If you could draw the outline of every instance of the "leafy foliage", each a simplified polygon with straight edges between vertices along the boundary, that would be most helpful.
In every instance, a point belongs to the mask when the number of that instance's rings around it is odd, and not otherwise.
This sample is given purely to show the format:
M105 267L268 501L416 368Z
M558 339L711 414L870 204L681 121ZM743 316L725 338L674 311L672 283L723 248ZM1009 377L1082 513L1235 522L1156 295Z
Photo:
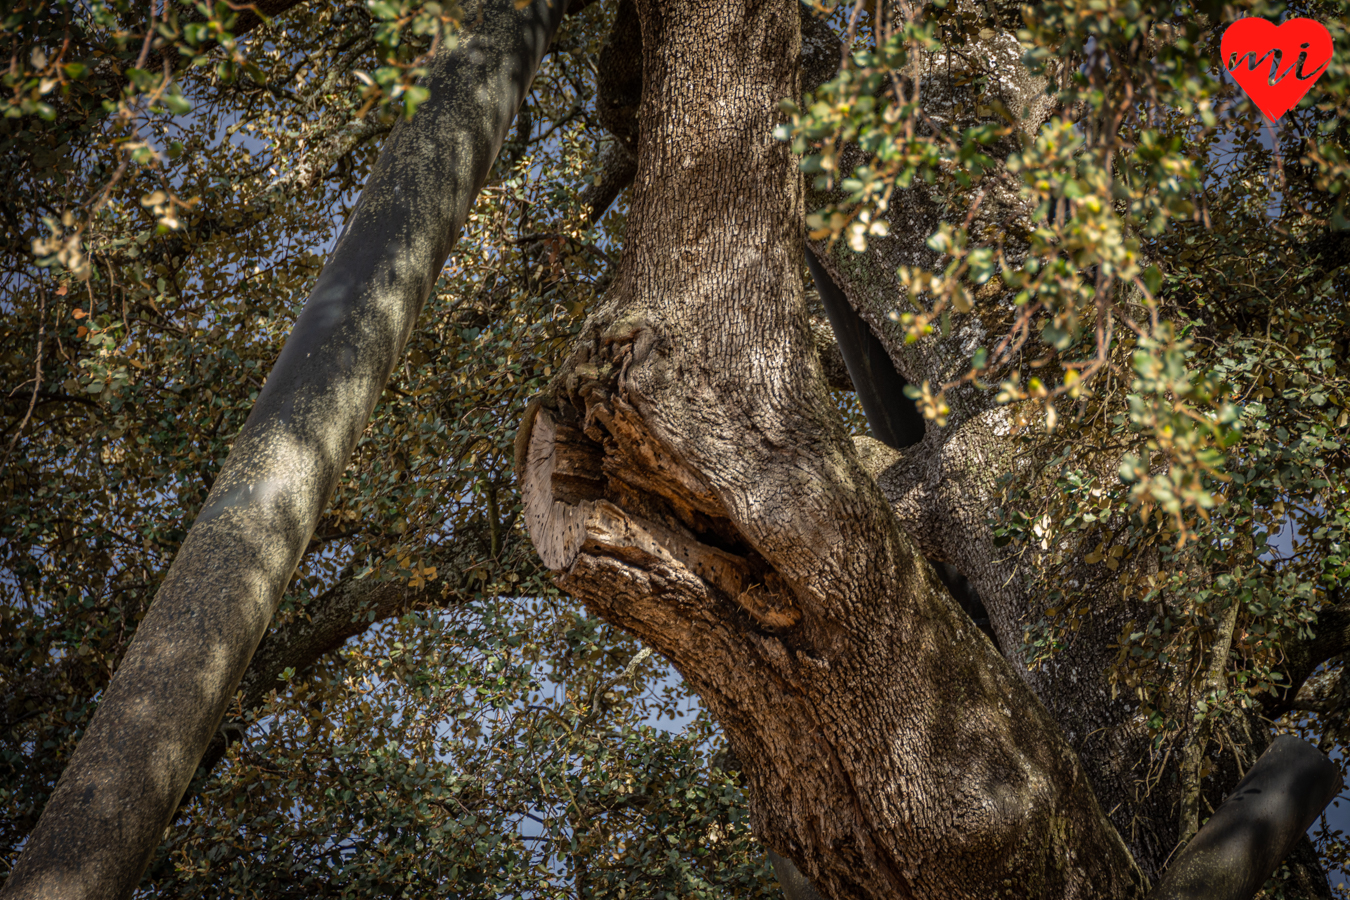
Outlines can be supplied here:
M939 267L901 267L902 297L893 314L911 342L952 334L958 321L992 322L957 382L912 388L924 414L942 424L949 413L945 393L963 382L996 391L1021 428L1042 417L1046 428L1026 431L1026 459L1004 475L1004 502L993 523L1002 545L1025 561L1047 611L1026 624L1025 658L1031 666L1048 665L1115 596L1131 611L1117 641L1113 688L1139 704L1164 761L1214 737L1228 747L1247 718L1281 706L1301 648L1338 625L1346 567L1344 522L1350 226L1346 206L1346 122L1350 120L1349 11L1343 3L1155 4L1136 0L1022 5L1017 16L1002 7L940 2L908 7L811 99L783 106L790 120L778 130L832 201L809 218L812 239L842 240L857 253L892 229L888 215L905 191L921 191L943 210L942 222L926 241ZM1274 128L1215 65L1219 36L1235 17L1298 15L1325 22L1339 46L1317 87ZM1023 130L1027 111L1003 108L990 71L967 63L971 48L1002 28L1016 30L1023 65L1042 79L1051 110L1037 130ZM1345 754L1339 701L1304 701L1282 722ZM980 207L1011 182L1017 199L987 218ZM1339 869L1346 865L1344 842L1327 830L1321 848ZM1338 656L1317 677L1337 685L1345 660ZM1141 775L1145 791L1161 770Z
M915 342L997 309L1011 310L956 384L914 386L926 415L944 422L947 392L964 381L998 394L1026 429L1028 464L1011 472L995 529L1010 551L1028 555L1048 612L1027 625L1026 661L1043 665L1078 634L1103 583L1139 610L1118 636L1115 687L1138 701L1164 755L1266 710L1290 677L1291 653L1337 609L1350 561L1350 486L1346 486L1347 324L1347 10L1339 0L1284 6L1089 0L1008 7L935 2L876 32L856 9L838 11L858 43L837 77L799 105L787 100L783 137L837 202L807 218L813 239L840 238L857 251L888 232L897 193L921 187L939 200L943 222L926 240L942 265L904 269L896 318ZM287 670L259 704L230 710L225 761L200 777L141 889L147 895L757 896L774 890L746 821L738 780L718 764L718 733L671 670L554 592L523 536L511 469L513 433L525 400L542 386L610 277L624 229L624 202L597 223L579 198L598 173L593 64L614 9L598 3L569 18L275 620L278 635L321 617L334 592L392 585L399 601L362 606L349 643ZM460 8L401 0L284 6L270 20L217 3L152 6L97 0L14 6L0 25L10 63L0 136L4 401L0 505L0 870L12 864L243 423L383 135L425 97L414 83L426 52L456 37ZM1311 16L1327 23L1340 50L1314 92L1272 132L1212 64L1218 33L1235 14ZM957 84L913 75L948 68L992 27L1017 32L1016 56L1044 79L1055 112L1031 135L979 77ZM1329 688L1283 721L1344 752L1350 733L1339 655L1318 676ZM994 183L1012 183L1019 206L989 227ZM1348 864L1345 842L1328 833L1322 849L1330 863Z
M985 12L945 2L911 10L904 20L880 33L874 48L857 51L804 108L785 101L790 120L777 134L791 142L820 189L837 189L837 201L808 218L812 239L845 237L855 251L891 228L885 216L897 192L928 184L950 215L927 240L946 263L940 271L902 266L899 282L914 308L894 311L912 341L950 327L952 315L1012 302L1016 318L994 345L975 349L964 382L999 376L999 400L1019 404L1020 422L1038 408L1052 431L1059 418L1056 402L1082 401L1103 380L1130 385L1129 423L1143 447L1126 455L1120 468L1145 516L1159 507L1184 537L1191 532L1187 511L1208 515L1238 412L1213 370L1195 369L1187 336L1206 305L1233 301L1197 298L1197 309L1177 309L1197 240L1222 243L1250 269L1252 237L1272 191L1282 198L1281 231L1290 245L1346 227L1342 189L1346 70L1343 55L1335 57L1318 90L1289 115L1277 153L1262 147L1251 104L1215 71L1212 48L1225 23L1222 6L1137 3L1030 4L1021 9L1021 61L1032 76L1043 77L1056 111L1033 135L1020 129L1027 111L1006 109L987 73L950 75L951 62L1007 23L992 6ZM1016 177L1023 206L993 229L971 229L983 201L1008 176ZM1320 307L1337 295L1336 263L1324 256L1313 277ZM944 392L954 384L914 389L927 417L945 421ZM1344 30L1345 9L1333 3L1304 12ZM854 145L866 158L846 172L839 171L843 146ZM1264 3L1240 14L1280 16L1285 7ZM1300 159L1297 188L1283 159ZM1214 219L1242 219L1247 228L1224 227ZM1242 169L1229 171L1222 150L1227 148Z
M541 387L606 279L623 226L623 203L597 224L578 198L597 169L593 58L613 12L597 5L569 19L535 85L526 109L283 601L267 640L279 647L327 615L340 594L396 597L359 604L340 650L318 647L284 672L254 706L242 690L224 725L225 759L196 780L141 889L146 896L547 896L758 896L773 884L749 830L740 786L712 762L720 738L666 664L577 610L550 586L522 534L510 463L515 429L526 398ZM98 2L17 9L3 24L13 90L0 131L8 182L0 305L4 310L3 612L0 616L0 873L13 863L245 420L383 135L418 103L419 60L440 41L453 41L457 10L428 2L300 5L235 36L229 8L169 4L146 29L141 6Z

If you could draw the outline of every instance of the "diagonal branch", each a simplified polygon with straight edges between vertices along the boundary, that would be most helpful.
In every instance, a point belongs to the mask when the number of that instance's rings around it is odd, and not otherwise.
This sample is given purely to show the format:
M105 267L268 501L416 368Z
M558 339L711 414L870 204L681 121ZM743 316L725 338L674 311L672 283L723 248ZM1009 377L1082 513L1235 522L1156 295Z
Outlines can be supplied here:
M514 0L487 0L478 27L436 54L424 83L430 94L414 118L395 127L258 400L109 687L4 887L8 900L62 897L120 900L132 894L216 730L400 354L495 158L563 13L563 0L537 0L519 8Z
M255 653L240 683L234 707L248 714L260 708L287 668L302 678L317 662L380 622L403 614L418 605L446 609L471 602L474 596L472 572L480 565L489 543L488 524L481 525L479 532L460 535L453 544L436 547L425 557L440 573L440 589L414 588L398 581L344 578L306 607L306 614L268 632ZM222 725L210 741L193 782L180 803L180 811L187 804L225 754L227 747L243 734L243 723L234 719ZM524 536L511 529L500 552L504 555L517 553Z

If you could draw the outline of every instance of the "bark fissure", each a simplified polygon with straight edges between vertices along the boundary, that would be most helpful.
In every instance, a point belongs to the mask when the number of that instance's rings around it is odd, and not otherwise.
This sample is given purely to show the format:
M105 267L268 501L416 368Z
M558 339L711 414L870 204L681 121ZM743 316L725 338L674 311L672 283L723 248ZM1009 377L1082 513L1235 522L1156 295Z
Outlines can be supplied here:
M638 162L625 252L612 285L558 376L527 416L516 449L530 535L562 586L602 617L633 632L673 662L716 715L745 769L756 830L828 896L921 897L1101 897L1104 884L1118 897L1138 895L1143 882L1052 718L957 606L913 542L901 533L886 499L862 465L833 408L814 348L801 285L803 189L793 158L771 136L779 100L798 93L800 43L795 2L637 2L643 59Z

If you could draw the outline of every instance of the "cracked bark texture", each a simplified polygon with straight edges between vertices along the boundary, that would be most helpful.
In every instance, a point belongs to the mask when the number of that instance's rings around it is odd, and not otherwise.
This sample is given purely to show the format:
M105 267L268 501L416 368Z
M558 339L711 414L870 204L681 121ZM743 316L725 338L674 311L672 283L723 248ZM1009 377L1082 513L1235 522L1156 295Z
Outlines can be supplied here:
M1153 766L1166 766L1131 698L1113 696L1107 677L1121 630L1133 620L1146 622L1150 613L1124 597L1114 572L1103 566L1076 561L1063 575L1088 601L1092 611L1067 647L1045 664L1030 669L1020 655L1025 624L1042 618L1051 603L1036 591L1033 569L1043 561L1038 547L1018 554L995 546L988 513L998 504L998 477L1007 472L1028 483L1043 477L1038 465L1050 457L1053 438L1030 443L1013 432L1017 410L996 405L993 394L966 384L947 394L951 411L946 428L929 424L923 442L897 451L869 438L857 438L860 455L886 495L904 532L929 557L964 573L983 600L1000 647L1012 653L1015 671L1043 702L1081 759L1094 791L1150 881L1156 880L1178 840L1179 781L1162 776L1146 789L1144 780ZM946 260L924 244L940 223L965 221L977 189L950 195L921 184L897 194L886 215L891 231L859 254L839 245L812 244L825 269L885 346L897 370L908 382L941 384L963 375L976 348L995 344L1007 331L1015 312L1008 295L1000 296L997 279L988 284L971 314L953 314L951 330L907 345L901 328L887 314L911 306L894 274L901 264L941 271ZM984 29L975 50L949 57L937 53L923 61L924 110L937 122L962 126L975 123L974 113L994 99L1018 119L1022 132L1032 134L1056 111L1044 78L1032 78L1020 64L1021 50L1011 33ZM1000 166L977 187L983 192L970 226L972 243L1003 246L1015 261L1025 251L1032 206L1019 197L1016 180ZM1302 897L1329 897L1329 889L1306 839L1290 862ZM1211 807L1244 775L1230 752L1215 758L1217 774L1205 788ZM1238 723L1248 764L1266 748L1270 733L1260 722ZM1103 454L1085 465L1113 484L1118 457ZM826 193L809 195L807 208L816 209L833 199ZM989 87L978 97L966 86L981 80ZM845 154L846 166L863 161ZM1005 157L1011 145L992 155Z
M1131 897L1142 893L1142 877L1098 805L1076 756L1043 706L952 600L859 461L829 401L801 292L803 187L787 146L771 139L779 99L798 94L799 27L795 0L641 0L636 5L642 40L640 147L626 247L614 283L549 389L529 407L516 447L530 537L561 585L598 615L635 633L673 662L716 715L745 768L755 828L773 849L794 860L824 895L835 897Z

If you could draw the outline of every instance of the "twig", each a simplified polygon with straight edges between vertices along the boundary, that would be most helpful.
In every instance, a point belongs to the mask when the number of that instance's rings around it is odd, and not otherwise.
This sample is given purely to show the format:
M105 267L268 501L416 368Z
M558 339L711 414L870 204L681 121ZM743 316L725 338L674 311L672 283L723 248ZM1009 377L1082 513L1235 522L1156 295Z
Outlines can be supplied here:
M640 663L652 654L651 648L644 647L631 659L623 671L609 680L602 686L598 686L592 690L588 703L589 710L586 716L577 726L577 731L590 724L596 717L599 711L596 705L597 699L602 698L604 694L620 683L628 680L632 677Z
M39 327L38 334L33 392L26 412L18 426L6 452L3 462L0 462L0 468L4 468L10 457L24 428L29 421L36 406L42 382L42 355L45 333L45 315L46 293L40 281L38 287L40 298Z
M1214 718L1208 709L1191 742L1185 749L1180 772L1182 790L1179 829L1180 842L1185 842L1198 831L1201 790L1200 768L1210 739ZM1225 612L1219 631L1210 647L1210 658L1201 687L1201 698L1213 698L1221 688L1232 642L1239 606L1235 597Z

